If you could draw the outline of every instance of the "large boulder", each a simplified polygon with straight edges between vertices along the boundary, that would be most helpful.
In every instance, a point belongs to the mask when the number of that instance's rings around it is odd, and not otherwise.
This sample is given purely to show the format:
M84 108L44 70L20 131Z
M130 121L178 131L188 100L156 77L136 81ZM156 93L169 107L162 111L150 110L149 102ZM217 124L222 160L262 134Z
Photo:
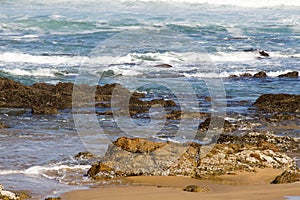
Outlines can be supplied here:
M202 146L196 143L183 144L168 142L155 142L140 138L131 138L121 137L110 145L104 157L98 162L93 165L88 172L89 176L94 179L101 179L110 178L118 176L136 176L140 175L157 176L173 176L180 175L205 178L206 177L230 173L237 170L253 171L257 168L264 168L266 167L282 169L288 169L296 166L294 160L285 154L280 152L275 149L270 149L269 142L262 145L222 144L217 144L214 146ZM207 149L211 150L205 156Z
M253 105L257 107L260 110L262 110L270 112L294 112L299 113L300 111L300 95L282 94L262 94L256 101Z

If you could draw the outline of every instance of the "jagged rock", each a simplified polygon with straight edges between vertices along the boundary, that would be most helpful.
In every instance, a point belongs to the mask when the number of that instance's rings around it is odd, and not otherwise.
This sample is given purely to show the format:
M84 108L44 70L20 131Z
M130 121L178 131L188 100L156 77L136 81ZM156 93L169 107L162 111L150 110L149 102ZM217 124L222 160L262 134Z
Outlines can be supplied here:
M208 128L215 129L221 129L226 132L231 132L235 130L237 128L228 121L218 117L213 117L215 118L208 117L204 122L200 123L199 128L200 131L204 131L210 129Z
M183 191L192 192L207 192L210 190L208 188L202 187L195 185L188 185L187 187L183 189Z
M238 78L238 76L236 75L230 75L229 78Z
M276 184L291 183L300 181L300 171L298 170L287 170L285 171L280 175L275 178L271 183L274 184Z
M145 139L133 139L122 137L109 146L105 155L100 162L93 164L87 174L94 179L112 178L118 176L135 176L139 175L162 176L173 176L180 175L204 178L208 176L225 174L237 170L254 171L255 168L263 168L268 167L282 169L289 169L296 165L293 159L283 153L279 152L276 148L272 149L272 144L266 143L260 145L224 144L216 144L208 154L203 156L206 147L196 143L183 144L168 142L165 143L149 141Z
M253 105L257 107L258 109L270 112L300 112L300 95L282 94L262 94L256 101Z
M262 71L260 72L259 72L253 75L254 78L266 78L267 76L266 72Z
M268 54L270 53L265 52L267 51L262 50L260 51L259 52L260 56L267 57L271 56Z
M281 78L298 78L299 74L299 72L297 71L292 71L294 72L289 72L285 74L282 74L277 77Z

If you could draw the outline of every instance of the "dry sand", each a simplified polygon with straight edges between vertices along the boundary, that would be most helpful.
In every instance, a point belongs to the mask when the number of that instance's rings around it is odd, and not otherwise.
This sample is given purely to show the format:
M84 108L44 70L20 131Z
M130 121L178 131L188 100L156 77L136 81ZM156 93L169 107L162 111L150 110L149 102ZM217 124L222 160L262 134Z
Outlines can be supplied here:
M258 169L256 173L244 172L233 175L223 175L214 180L197 180L182 176L174 177L147 177L143 176L137 177L129 177L124 179L128 182L128 186L117 186L106 188L96 188L88 190L74 191L66 193L61 196L63 200L144 200L194 200L198 199L213 200L221 200L225 199L236 200L266 200L285 199L284 196L300 196L300 183L273 185L268 183L283 171L272 169ZM183 188L189 185L196 185L208 188L211 191L207 192L192 193L183 191Z

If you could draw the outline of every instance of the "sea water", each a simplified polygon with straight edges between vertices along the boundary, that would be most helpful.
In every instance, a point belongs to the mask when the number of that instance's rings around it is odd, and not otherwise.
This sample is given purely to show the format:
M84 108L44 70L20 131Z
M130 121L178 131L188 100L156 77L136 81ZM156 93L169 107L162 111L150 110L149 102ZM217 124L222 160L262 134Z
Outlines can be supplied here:
M300 18L299 14L300 2L296 0L248 1L217 0L212 2L204 0L125 0L119 1L97 0L39 0L21 1L2 0L0 4L0 76L9 78L28 85L40 82L55 84L59 82L75 82L84 66L93 74L106 74L98 84L118 82L125 84L130 89L135 89L135 83L151 81L153 76L165 85L178 84L178 80L172 76L184 78L193 86L193 90L199 97L199 102L211 92L206 89L208 79L221 81L226 94L227 112L235 112L245 116L251 111L247 110L262 93L281 93L300 94L300 79L277 78L278 75L292 71L300 71ZM74 155L86 149L76 130L73 117L70 112L64 111L58 115L32 115L28 109L8 109L4 108L0 110L2 120L12 128L0 130L0 183L10 189L21 190L19 189L31 190L35 196L56 194L68 190L96 184L83 175L91 165L85 163L81 163L74 159ZM111 44L121 34L143 32L140 30L157 31L166 30L179 37L173 37L172 48L155 49L147 50L143 44L135 51L129 50L124 54L110 57L110 65L99 67L99 60L108 59L101 53L93 54L101 44ZM265 79L229 79L229 75L238 75L244 73L254 74L265 70L269 77ZM99 122L110 128L112 137L116 139L121 133L114 129L112 120L101 115ZM203 64L192 65L192 59L200 57L210 61L211 69L205 68ZM159 69L152 67L157 64L171 64L173 68ZM190 49L188 44L176 41L183 38L193 44L197 50ZM118 41L116 48L122 48L131 42L126 40ZM264 50L270 54L269 58L260 57L258 50ZM154 45L167 43L167 39L161 38ZM148 88L140 92L156 93ZM240 100L247 103L243 106L239 105Z

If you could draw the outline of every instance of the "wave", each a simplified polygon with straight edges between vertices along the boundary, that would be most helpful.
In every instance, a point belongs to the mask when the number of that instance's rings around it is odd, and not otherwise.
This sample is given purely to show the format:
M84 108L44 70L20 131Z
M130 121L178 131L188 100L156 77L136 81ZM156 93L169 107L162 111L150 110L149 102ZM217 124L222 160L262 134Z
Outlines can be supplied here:
M242 0L238 1L234 0L216 0L212 1L206 0L122 0L118 1L121 3L132 2L153 2L180 3L200 4L219 5L225 5L243 7L251 7L255 8L264 7L270 7L289 6L300 6L300 4L299 0L271 0L267 1L255 0L250 1L248 0ZM54 0L50 1L46 0L42 0L36 1L37 0L32 0L28 2L30 3L34 3L38 2L40 4L60 4L71 3L71 5L77 4L96 3L113 3L110 1L104 0ZM116 1L117 2L113 2L115 4L118 2Z

